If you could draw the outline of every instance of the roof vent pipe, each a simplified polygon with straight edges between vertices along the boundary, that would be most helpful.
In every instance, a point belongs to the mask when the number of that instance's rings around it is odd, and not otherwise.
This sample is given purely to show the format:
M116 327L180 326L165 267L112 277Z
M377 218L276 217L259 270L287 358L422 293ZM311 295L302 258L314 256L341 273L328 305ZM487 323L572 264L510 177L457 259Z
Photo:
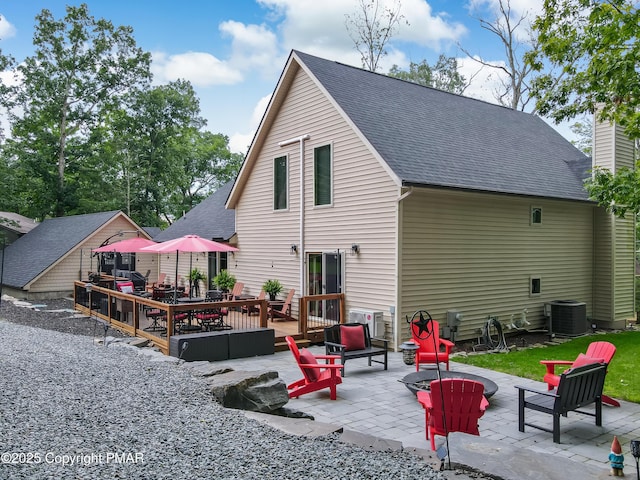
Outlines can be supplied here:
M298 142L300 146L300 171L299 192L300 200L299 223L299 244L298 249L301 259L299 265L299 291L301 296L305 296L305 259L304 254L305 250L304 245L304 228L305 224L304 219L305 205L304 201L305 195L304 184L305 186L304 177L305 179L304 163L305 154L304 143L305 141L310 139L309 133L301 136L287 140L278 143L279 147L287 146Z

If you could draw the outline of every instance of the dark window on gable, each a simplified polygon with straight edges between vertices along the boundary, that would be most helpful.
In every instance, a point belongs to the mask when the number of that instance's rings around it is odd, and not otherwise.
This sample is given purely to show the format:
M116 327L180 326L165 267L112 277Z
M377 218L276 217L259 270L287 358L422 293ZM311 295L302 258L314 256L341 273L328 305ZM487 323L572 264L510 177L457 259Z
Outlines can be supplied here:
M331 145L326 145L314 149L314 205L330 205L332 202L332 183L331 160Z
M288 208L287 201L287 181L288 165L287 156L274 158L274 210L282 210Z
M542 224L542 208L540 207L531 207L531 224L534 225L538 225Z

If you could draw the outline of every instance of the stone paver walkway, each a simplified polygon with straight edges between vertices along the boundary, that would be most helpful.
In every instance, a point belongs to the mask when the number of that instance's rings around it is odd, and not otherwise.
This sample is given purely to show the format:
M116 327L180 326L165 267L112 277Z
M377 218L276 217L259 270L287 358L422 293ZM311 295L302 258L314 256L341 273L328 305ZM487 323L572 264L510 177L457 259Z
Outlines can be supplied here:
M573 413L561 420L561 444L552 443L552 434L528 427L524 433L518 431L517 410L517 389L513 386L519 384L545 389L545 384L463 364L451 362L451 369L476 374L489 378L498 384L499 390L490 400L490 407L480 421L480 437L454 433L449 436L451 461L472 466L483 471L508 478L607 478L609 471L608 456L613 436L617 434L625 456L625 472L627 476L635 474L635 461L629 450L629 440L640 439L640 405L622 401L620 409L603 405L603 427L596 427L593 417ZM346 375L338 389L337 401L330 401L328 390L312 393L290 401L287 406L311 414L319 422L341 425L346 429L402 443L404 447L431 448L425 437L424 411L414 396L400 380L406 375L415 371L415 367L404 365L401 353L389 353L389 370L384 371L381 365L368 366L366 359L349 360L346 364ZM290 352L286 351L267 356L232 360L217 363L239 370L276 370L287 384L301 378L301 374ZM551 426L551 416L527 410L527 420ZM315 353L324 353L324 347L314 346L310 350ZM441 437L436 437L440 444L445 440ZM568 460L558 465L557 460Z

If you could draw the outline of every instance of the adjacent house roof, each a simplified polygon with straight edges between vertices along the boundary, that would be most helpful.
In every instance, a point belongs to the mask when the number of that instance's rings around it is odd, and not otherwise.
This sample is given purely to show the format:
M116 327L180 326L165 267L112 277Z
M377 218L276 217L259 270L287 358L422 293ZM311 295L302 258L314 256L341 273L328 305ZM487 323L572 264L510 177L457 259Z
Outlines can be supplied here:
M11 212L0 212L0 227L10 230L20 234L25 234L34 228L39 224L36 221L18 214Z
M21 289L59 260L103 225L121 213L120 210L98 213L55 218L45 220L27 234L23 236L7 247L5 251L6 256L4 261L3 284Z
M153 237L153 240L160 242L177 238L190 234L194 234L207 239L228 241L235 234L235 210L225 209L225 204L233 183L232 181L222 186L218 190L177 220L165 230Z
M159 234L162 230L160 227L142 227L142 228L147 235L151 238L152 238Z
M261 124L229 201L229 206L234 206L244 182L243 176L248 174L263 141L294 76L302 68L369 145L376 156L389 167L391 174L400 185L441 187L585 201L589 199L583 185L584 174L591 166L590 159L537 116L478 100L419 85L310 55L293 50Z

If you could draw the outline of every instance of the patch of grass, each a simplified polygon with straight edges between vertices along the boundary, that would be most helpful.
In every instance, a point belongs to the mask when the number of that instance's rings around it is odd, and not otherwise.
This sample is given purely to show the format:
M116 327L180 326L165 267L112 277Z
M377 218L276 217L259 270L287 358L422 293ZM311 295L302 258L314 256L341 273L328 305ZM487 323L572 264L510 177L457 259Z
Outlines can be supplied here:
M467 357L456 357L453 361L485 368L533 380L541 381L546 370L544 366L539 363L540 360L573 360L581 353L585 353L590 342L597 341L607 341L613 343L616 347L616 352L608 368L604 389L604 393L614 398L640 403L640 369L636 363L640 345L640 331L626 331L618 333L599 334L576 338L562 344L538 348L531 348L505 353L474 355ZM556 373L562 373L561 368L556 367Z

